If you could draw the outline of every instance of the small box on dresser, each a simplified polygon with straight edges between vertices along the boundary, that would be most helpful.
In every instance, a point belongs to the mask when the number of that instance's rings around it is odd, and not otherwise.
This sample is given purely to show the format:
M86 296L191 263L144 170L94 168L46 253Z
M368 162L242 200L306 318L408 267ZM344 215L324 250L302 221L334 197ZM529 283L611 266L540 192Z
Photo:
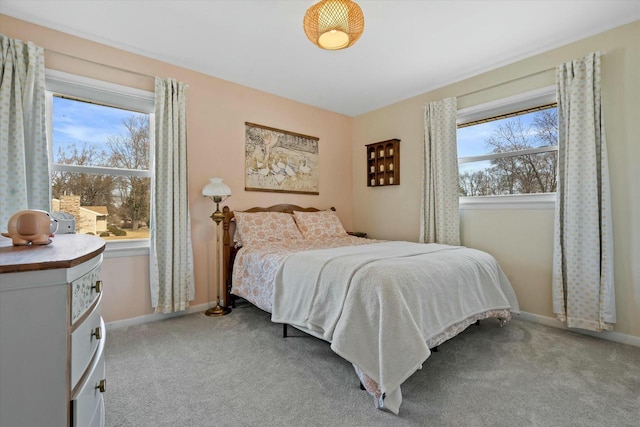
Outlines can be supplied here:
M106 337L104 323L101 314L102 286L100 271L105 241L95 236L68 234L55 236L51 245L37 246L12 246L10 239L0 237L0 379L0 426L79 426L104 427L105 412L102 394L105 390L104 344Z

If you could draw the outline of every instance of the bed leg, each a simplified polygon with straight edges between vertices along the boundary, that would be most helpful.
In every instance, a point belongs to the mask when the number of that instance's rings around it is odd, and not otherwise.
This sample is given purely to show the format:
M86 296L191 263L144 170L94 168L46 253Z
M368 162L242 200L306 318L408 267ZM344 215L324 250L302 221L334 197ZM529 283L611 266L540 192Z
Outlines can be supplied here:
M429 350L432 352L438 352L438 346L436 346L432 348Z
M476 326L479 326L480 324L480 320L477 320L475 323Z
M502 328L506 324L506 320L503 318L498 318L499 322L499 326Z
M284 325L283 323L283 338L287 338L288 335L287 334L288 330L287 332L287 326L289 326L285 323Z

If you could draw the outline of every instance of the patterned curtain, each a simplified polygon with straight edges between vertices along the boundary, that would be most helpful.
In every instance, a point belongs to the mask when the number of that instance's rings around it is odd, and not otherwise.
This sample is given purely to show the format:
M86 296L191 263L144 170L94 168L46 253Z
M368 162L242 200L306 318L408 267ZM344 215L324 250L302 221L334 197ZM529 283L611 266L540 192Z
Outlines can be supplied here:
M155 181L152 186L152 202L150 232L150 276L152 305L157 313L167 313L185 310L194 296L193 262L188 201L186 95L187 85L172 79L155 79Z
M613 270L613 249L610 195L607 152L601 107L600 82L600 52L558 66L556 70L559 132L558 137L558 184L554 232L554 250L552 287L554 312L559 320L568 322L566 326L596 331L609 330L616 321Z
M441 101L425 104L425 140L422 191L421 217L419 242L455 245L460 245L459 220L459 181L457 157L457 128L456 124L457 112L457 98L448 98Z
M0 34L0 224L0 228L5 229L11 214L23 209L36 209L49 210L50 206L49 164L45 125L45 81L44 50L30 42L25 43Z

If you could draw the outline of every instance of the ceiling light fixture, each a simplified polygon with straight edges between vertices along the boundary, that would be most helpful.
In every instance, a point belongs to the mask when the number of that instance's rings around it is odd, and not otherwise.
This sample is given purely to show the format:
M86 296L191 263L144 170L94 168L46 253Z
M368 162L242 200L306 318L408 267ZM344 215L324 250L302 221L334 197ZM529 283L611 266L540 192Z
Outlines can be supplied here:
M360 37L364 30L364 17L361 8L354 1L348 0L322 0L308 9L303 20L303 25L305 33L311 42L323 49L332 50L337 50L346 48L352 46Z

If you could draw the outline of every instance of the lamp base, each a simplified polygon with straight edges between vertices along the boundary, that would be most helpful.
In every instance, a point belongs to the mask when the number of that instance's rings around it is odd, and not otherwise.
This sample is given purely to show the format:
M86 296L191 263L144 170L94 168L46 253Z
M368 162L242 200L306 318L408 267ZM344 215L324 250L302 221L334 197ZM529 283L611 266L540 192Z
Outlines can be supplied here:
M205 311L205 315L210 316L222 316L230 313L232 308L228 307L223 307L218 303L215 307L209 308L209 309Z

